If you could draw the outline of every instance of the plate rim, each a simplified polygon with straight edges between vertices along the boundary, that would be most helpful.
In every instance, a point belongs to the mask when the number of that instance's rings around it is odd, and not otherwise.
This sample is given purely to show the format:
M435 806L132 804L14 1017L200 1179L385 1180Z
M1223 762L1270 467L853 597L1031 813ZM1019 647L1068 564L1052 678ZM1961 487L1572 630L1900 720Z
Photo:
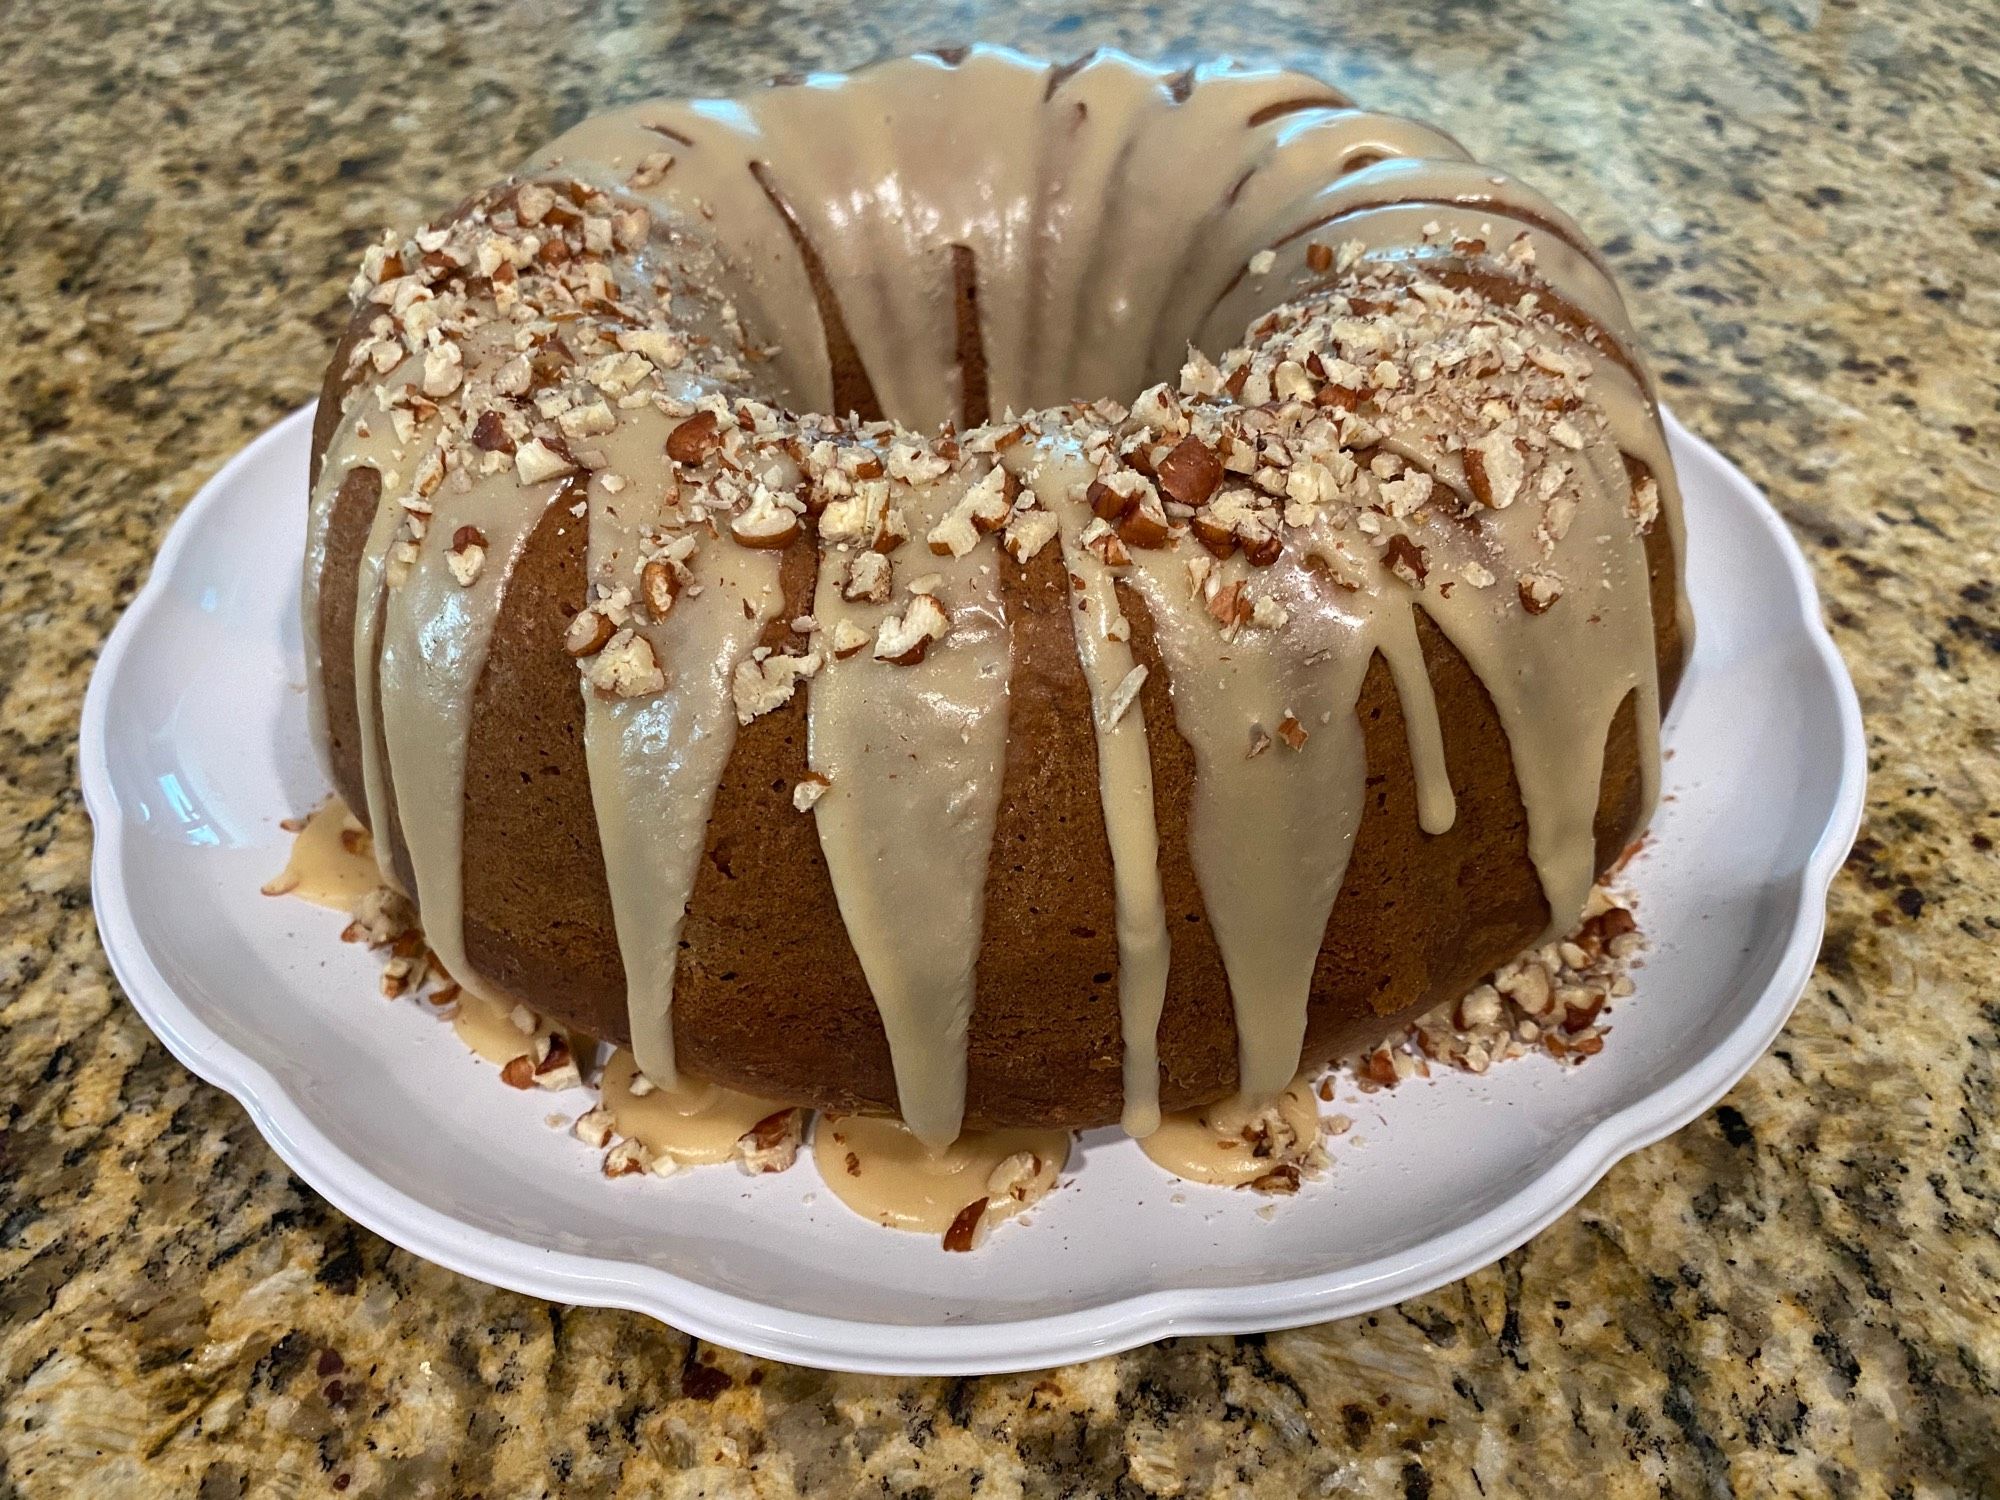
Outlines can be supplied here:
M242 473L312 420L312 402L264 430L209 478L173 522L149 573L104 643L86 689L78 742L78 777L94 837L91 865L92 912L109 965L134 1010L183 1066L235 1098L282 1162L343 1214L413 1254L492 1285L566 1304L620 1308L653 1317L692 1335L755 1355L822 1369L888 1375L959 1375L1015 1372L1097 1357L1172 1336L1274 1331L1371 1311L1449 1284L1516 1249L1560 1218L1622 1158L1671 1134L1709 1109L1762 1057L1785 1024L1810 980L1826 925L1826 893L1859 832L1866 800L1866 746L1858 695L1825 623L1812 568L1762 488L1662 406L1667 434L1723 470L1775 545L1792 586L1787 634L1800 625L1833 694L1840 774L1824 825L1794 884L1799 912L1762 992L1714 1047L1666 1084L1598 1120L1519 1192L1426 1243L1357 1267L1248 1287L1188 1287L1145 1292L1069 1312L980 1324L893 1325L777 1309L637 1262L533 1247L461 1221L388 1183L332 1142L270 1071L202 1022L179 998L145 947L122 879L126 822L111 780L106 726L119 672L201 524Z

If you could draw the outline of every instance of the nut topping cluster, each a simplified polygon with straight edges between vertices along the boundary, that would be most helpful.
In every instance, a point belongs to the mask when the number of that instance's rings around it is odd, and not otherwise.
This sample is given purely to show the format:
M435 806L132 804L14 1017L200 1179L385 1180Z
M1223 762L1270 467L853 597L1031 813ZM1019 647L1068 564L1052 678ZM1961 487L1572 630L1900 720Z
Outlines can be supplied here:
M389 559L389 582L398 584L418 560L441 489L468 495L478 481L509 473L522 486L579 481L595 473L616 489L599 444L633 408L667 405L669 372L721 379L740 376L742 363L713 338L691 338L664 264L665 236L656 231L649 211L584 183L530 181L495 190L450 220L401 241L390 235L368 251L349 292L363 325L348 354L349 405L365 390L376 407L361 424L385 419L393 430L384 487L398 494L404 514ZM446 562L462 587L475 584L485 561L454 540Z
M903 551L963 560L990 537L1023 566L1059 537L1060 524L1030 484L1040 464L1003 462L1023 439L1062 441L1090 463L1080 547L1117 574L1151 551L1178 554L1192 592L1223 637L1285 628L1291 612L1258 577L1290 551L1337 590L1488 588L1511 570L1519 606L1531 615L1557 608L1568 585L1552 561L1576 516L1579 469L1609 437L1585 386L1597 363L1580 339L1542 309L1525 236L1498 257L1473 240L1430 262L1371 263L1356 245L1309 247L1308 266L1335 278L1264 315L1219 363L1192 349L1175 385L1154 385L1126 407L1104 399L926 437L889 424L792 415L739 393L761 351L744 336L733 307L672 286L661 248L674 238L613 193L578 182L529 182L502 189L447 224L371 248L351 291L373 314L350 359L395 426L403 521L387 565L393 584L418 560L440 485L461 492L509 469L519 485L560 483L615 503L635 479L612 468L603 443L635 419L657 424L668 497L663 518L569 624L564 644L596 693L642 698L669 686L649 631L701 587L697 553L715 543L778 552L810 539L848 601L880 612L744 662L735 689L743 722L788 702L797 683L871 642L877 661L914 666L951 631L950 609ZM1481 546L1482 515L1535 506L1532 555ZM477 527L459 527L445 554L453 579L471 588L487 573L487 542ZM1433 557L1423 518L1447 513L1472 540L1451 561ZM958 486L955 500L918 538L910 518L918 490L945 482ZM1469 264L1508 275L1521 295L1506 304L1448 274ZM1631 487L1628 518L1643 529L1657 516L1658 487L1645 478ZM654 182L672 166L665 155L634 172ZM728 327L738 350L700 330Z
M1190 585L1226 637L1244 628L1282 628L1286 614L1253 579L1291 550L1338 589L1361 590L1381 579L1413 591L1492 587L1496 565L1514 567L1521 608L1538 615L1556 606L1566 585L1550 561L1575 520L1585 449L1609 447L1609 433L1586 389L1597 362L1569 330L1540 310L1539 294L1523 279L1520 299L1503 305L1426 267L1369 265L1345 248L1322 259L1344 279L1274 309L1218 364L1192 349L1176 387L1154 386L1125 410L1104 402L1030 417L1031 432L1058 432L1081 447L1097 470L1085 496L1093 515L1082 544L1108 568L1128 568L1135 552L1166 548L1186 553ZM1535 506L1532 554L1502 556L1480 517L1520 504ZM1422 521L1433 513L1450 516L1473 542L1447 571L1434 560ZM1647 478L1633 487L1627 516L1643 530L1658 513L1658 488ZM1525 239L1504 263L1517 278L1532 259ZM1214 567L1235 557L1249 565L1249 576Z
M1606 1007L1634 992L1628 969L1644 948L1634 915L1601 885L1593 889L1578 929L1567 938L1523 953L1461 999L1421 1017L1401 1034L1346 1063L1364 1092L1428 1074L1432 1062L1459 1071L1483 1073L1494 1064L1538 1051L1566 1063L1576 1064L1603 1051Z

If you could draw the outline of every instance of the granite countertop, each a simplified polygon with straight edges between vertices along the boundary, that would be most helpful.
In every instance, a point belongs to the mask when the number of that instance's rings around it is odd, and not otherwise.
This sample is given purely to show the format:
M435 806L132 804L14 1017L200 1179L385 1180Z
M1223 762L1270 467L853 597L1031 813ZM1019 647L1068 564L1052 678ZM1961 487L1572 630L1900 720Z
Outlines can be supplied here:
M637 4L371 6L348 0L84 5L14 0L0 26L0 976L0 1495L318 1494L1053 1495L2000 1494L2000 852L2000 147L2000 24L1989 9L1934 0L1870 9L1844 0L1441 7L1427 23L1395 6L1160 1L1100 23L1049 5ZM76 714L95 653L177 510L239 444L314 393L352 262L380 224L413 222L593 108L650 94L724 90L782 69L844 64L972 36L1065 55L1099 41L1180 59L1227 51L1319 69L1367 103L1429 116L1569 206L1616 260L1675 407L1770 490L1809 552L1867 713L1872 776L1865 835L1836 886L1821 964L1787 1032L1722 1106L1623 1164L1555 1227L1487 1271L1386 1313L1263 1338L1182 1340L1043 1374L959 1381L840 1377L755 1362L629 1314L557 1308L441 1272L355 1227L287 1173L233 1102L179 1068L119 999L90 921L88 825L75 784Z

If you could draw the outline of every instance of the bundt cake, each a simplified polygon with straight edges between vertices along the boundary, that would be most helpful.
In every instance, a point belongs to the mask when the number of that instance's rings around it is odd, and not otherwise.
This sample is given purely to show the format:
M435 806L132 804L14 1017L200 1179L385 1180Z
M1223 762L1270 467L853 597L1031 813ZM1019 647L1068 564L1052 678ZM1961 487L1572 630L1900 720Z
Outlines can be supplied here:
M1301 1069L1386 1034L1577 919L1594 880L1640 836L1657 795L1660 715L1689 644L1675 484L1650 382L1611 276L1569 218L1431 128L1366 112L1310 77L1216 65L1171 74L1103 53L1058 67L983 48L785 80L738 100L645 103L589 120L431 226L368 250L316 418L303 608L315 729L335 787L372 831L385 875L416 901L434 955L465 988L631 1047L647 1079L695 1078L841 1114L895 1113L931 1144L970 1126L1156 1126L1161 1110L1276 1097Z

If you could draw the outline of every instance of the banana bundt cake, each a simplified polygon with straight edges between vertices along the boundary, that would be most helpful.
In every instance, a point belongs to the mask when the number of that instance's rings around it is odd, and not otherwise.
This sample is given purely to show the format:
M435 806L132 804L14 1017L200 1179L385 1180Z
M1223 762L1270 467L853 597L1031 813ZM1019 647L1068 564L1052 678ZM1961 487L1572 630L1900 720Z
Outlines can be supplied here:
M372 831L385 876L415 901L436 959L467 989L631 1048L647 1079L689 1076L836 1114L894 1113L933 1145L969 1126L1155 1127L1162 1111L1278 1096L1301 1069L1387 1034L1578 919L1593 882L1641 835L1657 795L1660 715L1689 645L1676 488L1652 388L1612 277L1570 219L1431 128L1363 111L1310 77L1216 65L1171 74L1107 54L1056 67L982 48L786 80L738 100L644 103L587 121L423 231L368 251L317 414L303 600L315 728L336 788Z

